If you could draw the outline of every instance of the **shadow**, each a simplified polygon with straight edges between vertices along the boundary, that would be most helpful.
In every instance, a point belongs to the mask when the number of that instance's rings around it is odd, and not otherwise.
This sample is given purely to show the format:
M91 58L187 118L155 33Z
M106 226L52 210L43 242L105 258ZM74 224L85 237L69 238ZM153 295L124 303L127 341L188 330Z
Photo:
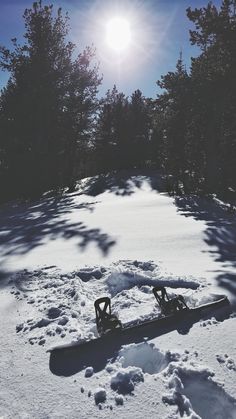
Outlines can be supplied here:
M231 213L227 207L217 202L210 198L204 197L189 196L185 197L176 197L175 202L179 212L186 217L192 217L196 220L201 220L206 222L206 229L204 232L204 240L209 247L209 251L215 260L216 261L221 262L224 268L229 269L229 273L222 269L216 279L219 286L227 290L235 301L236 295L236 215Z
M81 188L81 192L94 197L99 195L105 192L113 193L118 196L129 196L133 194L137 189L141 189L144 182L147 182L152 190L159 192L166 192L166 188L165 186L166 182L164 176L160 175L155 171L146 169L141 171L137 169L129 170L124 170L116 173L102 174L90 178L85 182Z
M124 330L122 333L118 332L108 334L100 338L87 342L83 345L71 346L61 349L54 349L50 354L49 367L51 372L58 376L71 376L81 371L87 367L92 366L95 373L104 369L109 361L114 363L122 346L134 343L139 343L150 340L162 335L176 330L181 334L187 334L193 325L201 319L208 319L212 317L212 309L208 309L204 315L201 313L192 313L186 320L186 313L182 314L178 321L166 318L159 320L158 324L152 323ZM219 321L223 321L228 318L231 312L230 306L226 306L214 311L215 318Z
M0 287L2 287L8 282L9 278L9 272L7 272L2 269L0 271Z
M37 202L2 206L0 210L1 230L0 239L1 259L5 258L11 255L23 255L46 242L44 240L54 240L61 238L68 240L72 238L78 238L78 246L82 251L89 243L94 242L105 256L115 242L109 235L102 232L99 228L95 229L90 229L82 222L70 222L70 213L77 211L93 211L97 202L90 202L76 203L73 197L65 196L44 198Z
M113 193L119 196L128 196L134 193L138 189L142 188L144 182L147 182L152 190L161 191L165 192L163 177L155 172L149 170L143 171L141 175L139 170L123 171L116 173L96 176L83 181L80 190L62 195L45 194L43 198L32 203L16 203L1 205L0 210L1 229L0 240L1 261L12 255L23 255L37 247L42 245L47 240L55 240L59 238L63 238L67 240L78 238L78 247L83 251L89 243L94 242L104 255L107 255L111 247L115 245L115 241L107 234L103 232L99 228L91 229L82 222L72 222L69 217L72 212L85 210L86 211L93 211L97 202L89 202L77 203L75 198L82 195L84 200L85 195L94 197L106 191Z
M134 193L137 188L142 188L144 182L148 182L151 188L157 191L165 191L163 178L152 171L145 170L141 176L139 170L131 171L123 171L119 173L95 176L84 181L80 190L62 195L52 195L52 193L45 194L40 200L32 202L14 203L5 204L0 207L0 220L1 225L0 242L1 262L5 262L5 258L14 255L24 255L35 248L44 244L46 240L54 240L61 238L68 240L78 238L78 248L82 251L92 242L96 244L103 254L107 255L111 247L115 245L115 240L99 228L90 228L80 221L74 222L70 221L70 213L77 211L93 211L97 202L84 202L80 203L76 202L76 197L83 195L83 199L86 199L85 194L94 197L106 191L113 193L119 196L128 196Z

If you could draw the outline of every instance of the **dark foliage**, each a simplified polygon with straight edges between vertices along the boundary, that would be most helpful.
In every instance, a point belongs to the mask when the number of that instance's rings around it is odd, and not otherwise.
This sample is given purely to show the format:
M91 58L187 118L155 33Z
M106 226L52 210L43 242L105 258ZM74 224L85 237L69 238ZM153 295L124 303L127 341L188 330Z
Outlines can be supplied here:
M25 23L25 43L20 45L13 39L13 51L8 50L4 47L0 47L0 68L11 73L7 86L1 91L0 104L0 151L1 155L0 172L1 191L5 198L17 196L32 196L37 195L48 189L66 185L72 187L79 170L79 165L81 157L80 151L85 149L89 142L92 134L96 109L98 104L96 99L97 89L100 83L97 67L91 68L91 61L94 56L94 51L87 47L77 58L73 58L75 47L72 43L67 41L68 29L68 16L63 16L60 8L54 17L53 6L44 6L40 1L34 3L32 9L26 9L23 16Z
M236 0L223 0L219 9L210 2L206 7L198 9L187 8L187 16L195 26L195 30L190 31L190 42L199 48L199 56L192 59L189 71L185 68L181 53L175 70L163 76L157 83L163 92L154 100L145 98L138 89L128 98L114 86L101 101L97 100L98 88L101 82L98 73L98 67L91 65L95 55L93 49L87 48L75 58L75 45L68 41L68 15L63 16L60 8L55 14L52 6L42 6L41 1L34 3L31 9L27 9L24 14L25 26L25 42L22 46L13 38L13 51L0 46L0 68L10 72L10 78L0 97L0 183L2 200L18 197L32 197L50 189L69 187L69 191L73 191L77 178L124 169L158 168L167 174L169 191L201 194L216 193L232 203L235 199L236 181L236 77Z
M97 126L96 139L96 153L98 169L101 171L108 171L118 169L139 168L144 167L147 163L149 152L151 121L148 102L143 96L140 90L136 90L132 95L130 101L124 94L117 91L115 85L112 90L108 90L106 96L101 100L101 104Z
M236 183L236 121L235 117L236 111L236 12L236 0L224 0L219 10L210 2L205 8L192 10L187 8L187 16L195 24L195 30L190 31L190 41L192 45L197 45L201 52L199 56L193 59L189 75L185 70L181 57L177 64L176 71L169 73L158 82L159 86L164 89L164 93L159 96L156 105L153 140L157 147L156 159L161 167L167 172L173 175L172 189L176 191L180 186L187 192L218 193L230 201L235 193Z

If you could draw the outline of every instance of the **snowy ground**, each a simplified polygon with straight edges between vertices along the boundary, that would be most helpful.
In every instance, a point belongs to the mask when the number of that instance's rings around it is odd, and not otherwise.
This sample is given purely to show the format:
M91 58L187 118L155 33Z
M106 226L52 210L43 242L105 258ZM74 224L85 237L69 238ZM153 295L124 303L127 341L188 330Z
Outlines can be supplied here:
M0 210L1 285L0 293L1 334L0 383L0 418L101 418L109 417L128 418L179 418L236 419L236 341L235 337L236 219L220 202L192 197L171 198L166 194L161 179L145 176L117 179L107 178L106 182L92 178L84 181L79 192L58 198L48 197L33 204L4 205ZM182 293L190 306L213 300L216 294L226 294L231 301L232 313L224 316L212 315L193 324L185 331L175 330L122 346L117 345L87 356L84 363L74 355L65 354L53 360L47 350L55 345L97 337L93 303L96 298L106 295L111 296L113 310L124 323L156 317L160 314L152 293L152 285L165 285L170 293Z

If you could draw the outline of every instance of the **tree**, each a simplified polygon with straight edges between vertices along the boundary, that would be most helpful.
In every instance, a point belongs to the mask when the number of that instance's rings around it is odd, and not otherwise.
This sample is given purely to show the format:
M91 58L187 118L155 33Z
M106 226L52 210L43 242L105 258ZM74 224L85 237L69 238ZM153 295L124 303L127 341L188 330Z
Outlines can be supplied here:
M221 192L225 190L230 186L236 186L235 166L236 150L236 133L235 129L234 116L236 109L236 83L235 79L236 65L236 57L235 53L236 45L236 4L235 0L223 0L219 10L210 2L207 7L193 10L187 8L187 14L189 18L195 25L195 30L190 32L190 40L192 45L196 45L200 48L202 52L198 58L192 60L191 73L191 77L194 85L194 89L198 96L198 106L196 112L200 106L204 117L201 117L202 132L201 136L205 153L205 162L206 166L205 175L205 187L208 192Z
M115 85L112 90L108 90L105 97L101 101L101 106L97 125L96 146L99 163L102 171L106 170L128 168L128 156L127 152L128 144L128 117L129 107L128 98L123 93L119 93Z
M69 31L68 15L63 16L61 7L54 16L53 6L44 6L41 1L34 3L32 9L26 9L23 16L25 23L25 41L23 45L18 44L16 39L13 39L13 51L0 46L0 67L10 72L10 77L6 88L2 90L0 106L1 111L2 151L4 155L4 182L12 193L36 194L50 188L73 183L77 171L79 146L88 139L93 127L93 115L98 104L96 98L97 90L101 80L98 75L98 67L91 68L91 62L94 57L94 51L88 48L74 60L75 46L67 38Z
M236 156L236 126L235 122L236 102L236 82L235 78L236 68L236 0L223 0L219 9L211 3L200 9L187 8L187 16L195 26L195 30L190 30L190 41L192 45L197 45L201 51L198 57L192 59L189 75L185 70L181 57L177 64L176 71L163 76L158 84L164 91L157 99L155 106L153 138L158 143L159 153L159 163L167 172L172 174L177 183L173 188L178 190L178 182L181 181L186 191L213 193L224 193L231 187L236 188L235 160Z
M128 136L129 144L127 148L131 151L131 155L129 157L131 167L144 167L146 163L149 156L149 152L150 124L150 111L148 101L143 97L142 93L138 88L131 96L131 100L130 104L129 115L128 128L129 132Z
M136 90L132 95L130 100L114 86L112 90L108 90L105 97L101 101L101 106L98 120L96 142L97 155L100 167L103 171L115 169L130 169L136 167L144 167L149 154L150 120L150 106L148 102L143 96L140 90Z
M98 66L91 67L91 63L95 56L95 50L91 48L87 47L78 57L74 62L72 68L69 81L68 92L65 98L65 111L67 114L67 138L71 140L67 142L65 152L68 164L66 168L66 182L72 189L79 174L83 176L83 162L88 160L89 151L93 147L95 139L94 140L98 112L100 104L97 98L98 88L102 80L98 75Z
M185 181L185 173L188 168L187 161L187 153L186 130L189 112L190 94L190 82L189 77L183 63L181 55L177 63L175 72L170 72L166 75L161 77L161 81L156 82L165 92L157 98L157 112L156 127L154 124L154 133L156 134L162 159L161 166L170 174L174 177L176 184L174 189L178 190L178 184L180 180L183 182Z

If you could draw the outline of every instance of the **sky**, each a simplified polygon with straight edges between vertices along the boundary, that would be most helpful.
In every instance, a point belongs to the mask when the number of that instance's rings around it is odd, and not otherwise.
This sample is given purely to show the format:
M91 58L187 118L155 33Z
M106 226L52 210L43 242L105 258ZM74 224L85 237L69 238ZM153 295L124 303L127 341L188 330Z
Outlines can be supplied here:
M77 52L81 52L87 45L94 45L96 49L96 54L100 67L100 73L103 77L103 82L99 92L101 96L115 84L119 91L123 91L126 95L131 95L134 90L140 89L146 97L155 97L160 91L156 84L162 75L174 69L181 50L185 62L188 69L191 61L191 56L196 56L199 52L196 47L191 46L189 39L189 29L194 28L186 15L186 7L197 8L205 6L209 0L61 0L47 1L43 0L43 4L54 4L55 8L62 7L63 11L69 14L71 28L69 38L76 46ZM22 16L25 9L32 6L33 0L0 0L0 44L9 47L11 38L17 37L18 41L22 41L24 32L24 22ZM118 41L122 36L127 44L122 50L114 49L108 38L108 26L117 18L128 25L129 33L125 35L125 27L121 26ZM0 71L0 89L6 84L9 74ZM214 4L219 5L220 0L215 0ZM129 34L129 43L127 39Z

